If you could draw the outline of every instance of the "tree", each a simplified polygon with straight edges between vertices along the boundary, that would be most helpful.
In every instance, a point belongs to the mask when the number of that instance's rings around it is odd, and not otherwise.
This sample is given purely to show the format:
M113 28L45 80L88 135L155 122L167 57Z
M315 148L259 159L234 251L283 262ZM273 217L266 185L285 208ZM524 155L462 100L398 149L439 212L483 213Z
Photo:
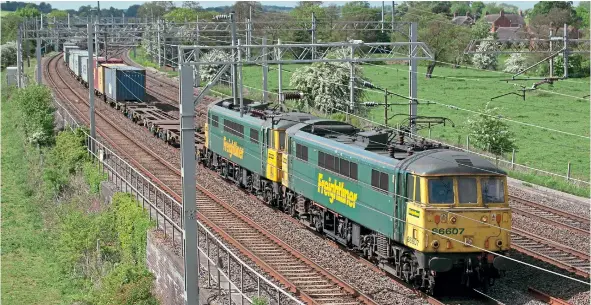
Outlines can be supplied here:
M197 11L202 10L202 7L201 7L199 2L197 1L184 1L182 7L185 8L191 9Z
M461 2L454 2L451 7L450 9L452 14L457 14L458 16L462 16L467 14L466 13L471 11L469 4L468 4Z
M429 65L427 69L426 77L430 79L438 61L451 62L458 64L462 62L465 57L463 53L466 45L469 43L470 36L468 27L458 26L453 25L449 19L443 15L423 14L412 15L408 14L403 17L403 21L418 21L419 34L418 40L424 42L428 45L432 52L434 59Z
M505 63L505 69L502 71L509 73L517 73L523 70L527 67L527 60L525 56L521 53L512 53Z
M532 18L539 15L545 15L549 13L552 8L564 9L568 10L572 10L574 11L572 6L574 2L570 1L541 1L537 3L536 3L530 13L530 17Z
M138 17L145 18L143 17L158 18L163 17L166 13L168 11L174 7L174 3L171 1L153 1L151 2L146 2L138 8Z
M475 23L470 30L470 35L471 39L484 39L490 36L491 25L485 20L481 19Z
M203 62L214 62L227 61L231 60L230 54L219 49L212 49L201 57ZM222 67L224 65L218 64L214 64L210 65L201 65L200 75L203 81L209 82L212 81L215 76ZM220 79L226 81L226 82L230 81L231 73L229 67L225 72Z
M67 18L68 14L66 11L54 9L54 10L47 14L47 17L51 18L62 19Z
M514 134L509 130L509 126L501 119L502 117L499 113L499 109L495 107L490 107L488 102L480 113L475 115L467 120L466 125L471 142L477 147L483 150L486 150L496 155L502 155L503 153L510 152L514 149L517 149Z
M350 79L349 75L350 63L344 63L330 62L328 63L317 63L297 69L292 75L290 81L290 86L304 93L304 98L296 101L296 106L301 110L310 107L329 113L333 113L339 110L346 110L349 108L350 88L349 90ZM362 71L360 65L355 65L356 84L355 88L361 88ZM329 54L328 57L337 58L343 58L351 56L349 49ZM363 99L364 91L357 89L354 92L354 101L355 107Z
M495 70L497 66L497 55L495 54L478 53L473 55L473 59L472 59L474 66L480 69L484 69ZM489 39L491 40L481 42L477 49L478 52L483 52L488 51L494 49L496 43L494 39Z
M0 61L2 69L7 67L9 66L16 65L17 56L17 52L16 43L14 42L7 42L6 44L0 45Z
M353 1L345 3L341 10L342 16L341 21L379 21L381 17L380 16L380 9L375 8L371 8L369 3L366 1ZM378 40L379 36L377 31L365 31L360 30L356 31L348 31L346 39L360 39L366 42L375 42Z
M236 1L234 5L233 4L233 9L235 13L235 17L237 22L245 22L250 16L250 12L251 8L252 10L253 19L256 19L263 11L261 3L257 1Z
M321 28L326 16L326 12L325 8L321 7L321 2L317 1L300 1L298 5L288 13L294 19L300 23L299 26L304 27L305 25L310 23L313 12L315 17L319 22L317 22L317 28ZM311 42L311 35L310 31L304 30L299 30L297 31L292 31L290 36L290 40L297 42ZM317 33L317 40L323 40L327 38L326 32Z
M173 22L180 23L187 21L189 22L193 22L197 21L198 15L197 11L194 10L190 8L186 8L184 7L182 8L175 8L163 16L165 20Z
M471 5L471 11L473 16L479 16L483 14L483 9L485 8L485 4L481 1L473 1Z
M4 44L10 41L16 41L18 26L22 20L22 18L14 13L11 13L6 15L1 18L0 26L1 30L0 41L3 45Z
M583 1L581 1L577 7L576 10L576 15L580 22L582 28L589 28L590 24L590 17L591 7L590 9L591 2Z
M136 4L137 5L133 5L128 8L125 14L129 17L137 17L137 15L138 11L141 6Z
M42 13L47 14L51 12L52 10L52 8L51 4L43 2L41 2L38 6L39 11Z
M571 24L577 20L573 15L571 10L554 7L549 10L548 13L536 15L531 18L530 25L531 32L533 32L536 36L541 37L548 37L550 29L553 33L558 36L562 36L562 33L557 33L558 30L564 27L564 24Z
M31 4L27 4L24 8L21 8L17 9L16 14L17 15L24 18L31 18L35 17L40 16L41 13L40 12L36 7Z

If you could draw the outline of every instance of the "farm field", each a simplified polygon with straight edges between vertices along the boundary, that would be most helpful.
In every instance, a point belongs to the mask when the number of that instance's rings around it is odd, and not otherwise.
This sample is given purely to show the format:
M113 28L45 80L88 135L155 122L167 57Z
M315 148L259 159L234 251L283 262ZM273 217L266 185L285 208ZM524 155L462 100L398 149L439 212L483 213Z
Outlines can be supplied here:
M507 83L500 80L511 77L507 74L491 71L485 71L463 68L436 67L433 79L424 78L426 67L420 66L418 80L418 98L432 101L473 111L480 111L489 101L491 106L499 107L501 115L508 119L574 134L589 138L589 101L558 95L563 94L582 97L589 94L589 78L573 79L557 82L552 85L540 85L540 89L545 90L527 92L525 102L520 96L510 95L490 101L492 97L511 92L517 92L518 84L530 88L534 81L515 81ZM571 176L589 181L589 139L561 133L527 125L506 121L516 136L518 149L515 162L533 167L565 175L567 170L567 163L571 161ZM454 123L456 127L440 125L432 128L431 133L433 139L438 139L454 145L460 143L465 146L467 131L464 127L467 118L475 114L469 111L458 110L438 104L419 105L419 115L449 117ZM408 67L404 65L366 65L363 69L364 78L383 88L402 95L408 95ZM243 77L245 89L259 95L257 90L247 87L262 88L262 67L244 67ZM284 70L295 71L299 65L283 65L283 88L289 88L290 73ZM383 107L371 109L369 119L380 123L384 122ZM276 69L272 67L269 73L269 91L277 89L278 78ZM389 116L408 113L408 107L404 105L390 107ZM383 102L383 94L368 91L364 100ZM407 102L404 99L390 96L389 102L396 103ZM389 120L390 125L401 122L403 115ZM420 132L426 137L429 132L425 129Z

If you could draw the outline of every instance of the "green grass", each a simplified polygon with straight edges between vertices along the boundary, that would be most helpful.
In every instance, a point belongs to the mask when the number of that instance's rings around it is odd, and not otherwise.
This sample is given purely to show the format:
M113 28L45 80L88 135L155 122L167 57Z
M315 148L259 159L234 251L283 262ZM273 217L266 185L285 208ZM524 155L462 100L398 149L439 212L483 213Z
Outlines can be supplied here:
M10 11L0 11L0 17L2 17L8 15L15 12Z
M44 226L43 209L43 199L35 192L41 170L39 163L39 154L30 146L26 149L25 141L15 114L16 107L8 102L8 97L14 92L15 88L8 88L3 84L2 89L2 111L1 132L3 143L1 150L2 170L2 219L1 228L2 232L1 267L2 276L1 283L2 287L1 304L60 304L69 302L68 296L72 293L66 280L63 279L58 266L54 260L54 250L51 236ZM0 74L4 84L4 72Z
M571 161L571 176L589 182L589 140L582 138L510 122L507 122L516 136L518 151L515 156L518 163L560 174L566 174L567 162ZM508 119L589 137L589 102L540 91L526 92L526 100L514 95L505 96L492 101L491 105L501 107L501 114ZM472 80L441 78L424 79L425 67L419 67L418 84L418 97L479 112L492 97L514 91L517 87L499 80L509 76L505 74L461 68L436 67L434 75L476 79ZM452 109L439 105L419 105L419 115L438 116L449 117L456 126L439 126L432 128L432 137L454 145L465 142L467 133L463 126L467 118L474 114L466 111ZM364 77L376 84L393 92L403 95L408 95L408 67L403 65L393 65L377 66L365 65L364 70ZM589 94L589 78L555 82L552 86L542 84L541 89L581 97ZM257 66L244 67L244 86L262 88L262 68ZM383 108L374 108L369 115L370 120L384 123ZM273 69L269 73L269 90L276 90L278 82L277 71ZM408 105L390 107L389 114L408 114ZM365 100L383 102L383 94L368 92ZM284 72L282 86L288 89L291 73ZM408 101L395 97L390 97L389 102L404 103ZM298 65L284 65L284 69L294 71ZM389 120L391 126L401 120L402 116ZM533 80L519 83L531 88ZM429 132L425 129L420 132L426 137Z

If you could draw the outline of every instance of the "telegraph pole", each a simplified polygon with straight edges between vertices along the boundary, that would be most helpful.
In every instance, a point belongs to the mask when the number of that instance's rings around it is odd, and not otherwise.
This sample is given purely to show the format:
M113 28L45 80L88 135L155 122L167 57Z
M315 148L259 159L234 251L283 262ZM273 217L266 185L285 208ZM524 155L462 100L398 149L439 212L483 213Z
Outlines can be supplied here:
M179 89L181 140L181 165L182 187L182 202L183 246L184 268L184 296L186 305L198 305L199 295L199 291L198 280L199 276L198 261L198 248L196 192L195 184L196 182L196 169L194 137L195 128L194 123L194 111L195 105L193 99L193 70L192 66L183 64L182 55L183 50L179 49Z
M37 68L37 84L41 85L42 83L42 78L41 51L41 45L42 41L40 36L38 35L36 39L36 54L37 64L36 62Z
M94 79L92 66L93 62L92 63L93 45L92 41L93 35L93 26L90 21L87 26L88 30L87 39L87 46L89 55L88 57L87 74L89 93L89 99L90 107L89 111L90 123L90 135L92 139L96 139L95 113L95 109ZM94 141L91 141L91 151L94 152Z
M268 57L266 44L267 46L267 39L265 35L262 39L262 43L264 47L262 52L263 54L262 61L263 59L262 67L263 95L263 101L265 104L268 100L268 92L267 94L268 86L268 81L267 77L268 71L268 66L267 59Z
M416 61L417 50L416 46L410 44L409 51L409 96L410 97L409 104L409 117L410 131L411 135L416 134L416 122L415 122L417 114L417 59ZM410 43L416 43L418 34L416 21L410 24Z
M314 12L312 12L312 17L311 15L312 20L311 31L311 40L312 44L315 44L316 42L316 20ZM314 47L312 47L312 59L315 59L316 55L316 48Z
M236 55L232 49L232 57L234 62L231 66L232 83L232 87L233 105L237 107L239 102L237 98L238 92L238 86L237 82L238 78L237 73ZM236 26L235 13L231 11L230 15L231 29L231 45L234 46L236 45Z
M350 63L350 98L349 109L348 113L354 114L353 113L354 109L355 91L355 69L353 61L354 59L355 50L355 46L351 46L350 49L351 54L350 55L351 62Z
M17 87L19 88L23 88L22 71L23 66L22 51L22 25L19 24L18 28L17 39Z
M278 63L278 101L280 104L283 103L281 96L282 96L282 64L280 63ZM277 52L276 56L277 60L281 60L281 50L280 48L276 48ZM278 39L277 45L278 44L280 47L281 43L281 39Z
M161 67L162 67L161 60L161 54L160 29L160 19L158 19L157 22L157 36L158 58L158 66Z
M566 22L563 27L564 32L563 35L564 44L563 59L563 64L564 76L563 76L565 79L568 78L568 56L569 52L568 43L568 30Z

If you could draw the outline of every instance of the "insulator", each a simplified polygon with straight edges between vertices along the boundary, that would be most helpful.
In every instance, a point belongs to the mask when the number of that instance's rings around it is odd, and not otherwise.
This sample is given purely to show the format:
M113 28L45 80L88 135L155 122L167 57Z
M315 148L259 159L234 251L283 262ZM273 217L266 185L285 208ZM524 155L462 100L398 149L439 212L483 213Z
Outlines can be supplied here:
M305 95L301 92L284 92L283 94L284 100L295 100L302 99L304 96Z
M377 105L377 102L365 102L363 103L365 107L366 106L372 107Z

